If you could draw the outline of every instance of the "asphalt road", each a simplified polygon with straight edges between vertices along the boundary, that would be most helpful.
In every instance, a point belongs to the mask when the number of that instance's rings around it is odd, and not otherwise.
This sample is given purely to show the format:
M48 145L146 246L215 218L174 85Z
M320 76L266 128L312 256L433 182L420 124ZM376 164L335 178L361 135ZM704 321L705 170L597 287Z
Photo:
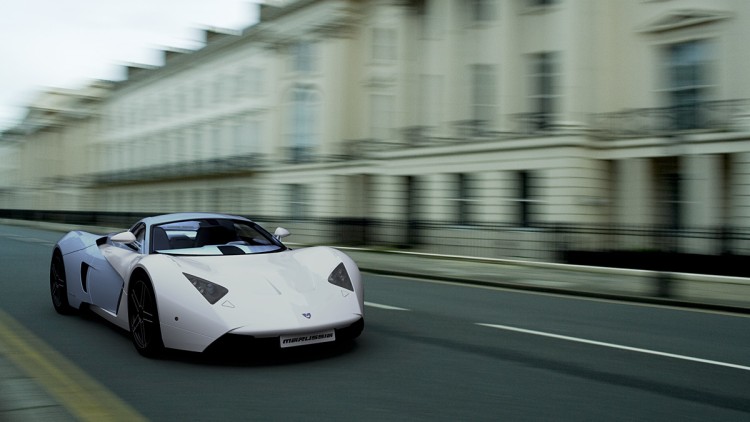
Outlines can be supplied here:
M0 225L0 308L142 415L151 420L639 420L750 420L750 317L657 307L369 275L365 276L367 309L365 333L352 347L300 349L282 353L215 355L172 353L160 360L145 359L136 353L126 334L91 315L64 317L55 313L49 300L48 275L52 245L62 234Z

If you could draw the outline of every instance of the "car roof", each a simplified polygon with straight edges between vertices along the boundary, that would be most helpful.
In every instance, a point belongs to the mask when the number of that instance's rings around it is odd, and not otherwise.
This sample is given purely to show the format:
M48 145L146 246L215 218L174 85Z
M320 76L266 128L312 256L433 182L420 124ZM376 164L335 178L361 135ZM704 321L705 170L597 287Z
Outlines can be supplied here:
M141 220L143 222L148 225L156 225L171 222L191 220L202 219L231 219L251 222L253 221L241 216L215 213L207 213L197 212L195 213L174 213L147 217Z

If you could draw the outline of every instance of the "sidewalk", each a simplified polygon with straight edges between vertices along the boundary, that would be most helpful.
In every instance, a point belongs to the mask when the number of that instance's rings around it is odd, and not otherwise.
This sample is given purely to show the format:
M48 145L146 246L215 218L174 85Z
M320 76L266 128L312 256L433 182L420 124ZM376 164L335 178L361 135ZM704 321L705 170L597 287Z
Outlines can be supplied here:
M394 250L380 250L364 248L338 247L353 258L362 271L374 273L406 277L420 277L460 283L488 285L505 288L643 302L692 307L750 314L750 278L746 278L682 273L662 273L654 271L599 267L507 259L497 259L442 255ZM61 232L80 230L102 233L114 232L122 229L107 227L95 227L41 222L0 219L0 224L16 225ZM305 246L292 244L295 248Z
M340 249L351 256L363 272L404 277L426 278L436 280L523 290L681 306L732 312L750 313L750 279L678 273L665 274L649 271L579 266L551 263L449 256L399 251L388 251L342 247ZM0 341L0 420L18 421L35 420L76 420L73 416L55 400L32 378L26 375L11 362ZM2 220L0 224L13 224L62 232L78 229L104 233L117 230L113 228L82 227L57 224Z
M420 277L462 283L487 285L515 289L664 304L746 313L750 314L750 278L745 278L683 273L661 273L653 271L587 266L507 259L497 259L442 255L392 250L379 250L364 248L338 247L353 258L363 272L409 277ZM123 228L79 226L66 224L0 219L0 224L16 225L61 232L80 230L102 233L115 232ZM305 245L294 245L292 236L292 246L301 248Z
M462 283L485 285L516 289L662 304L733 312L750 313L750 279L744 278L678 273L661 273L653 271L584 266L539 262L461 257L396 251L377 251L355 248L340 248L353 258L362 271L394 276L427 278Z
M13 324L9 324L10 318L0 308L0 421L16 422L47 421L75 421L76 419L52 394L43 387L39 379L22 369L22 360L18 355L23 353L23 346L19 346L19 340L25 336Z
M43 389L35 379L25 374L6 358L5 354L0 349L0 420L9 422L64 421L76 421L74 417L48 393Z

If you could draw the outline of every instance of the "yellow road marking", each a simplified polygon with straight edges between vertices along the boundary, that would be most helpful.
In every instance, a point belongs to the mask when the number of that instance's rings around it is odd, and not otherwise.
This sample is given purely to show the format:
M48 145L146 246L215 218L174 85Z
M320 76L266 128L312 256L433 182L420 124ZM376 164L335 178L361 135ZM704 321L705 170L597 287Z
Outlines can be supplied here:
M6 313L0 309L0 352L30 376L79 420L86 421L144 421L147 419L120 399L74 364L31 333Z

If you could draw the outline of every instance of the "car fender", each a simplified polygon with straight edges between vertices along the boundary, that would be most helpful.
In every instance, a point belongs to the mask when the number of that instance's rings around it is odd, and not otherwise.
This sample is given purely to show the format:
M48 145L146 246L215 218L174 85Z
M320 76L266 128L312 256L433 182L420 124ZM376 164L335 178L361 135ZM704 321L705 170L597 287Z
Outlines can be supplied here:
M103 237L99 235L79 230L66 233L55 245L53 253L60 253L63 258L67 288L68 301L71 307L79 309L82 303L91 303L91 297L88 290L87 279L88 274L82 274L82 270L88 270L88 266L81 265L85 263L89 264L102 256L100 256L96 246L97 240Z
M364 288L362 284L360 271L356 264L348 255L341 251L330 247L322 246L317 246L308 248L297 250L297 259L307 265L310 270L321 275L326 282L332 272L339 263L343 263L346 269L352 283L359 307L360 314L364 316Z
M182 273L182 272L171 256L156 254L148 256L141 260L134 271L134 275L138 269L145 271L151 281L156 299L163 342L165 347L196 351L202 351L212 342L233 327L228 327L223 319L218 315L207 301Z
M100 252L103 257L119 275L122 280L127 279L129 274L131 274L138 263L145 255L140 254L133 250L128 248L110 244L102 244L99 248Z
M102 236L82 231L70 231L57 242L55 247L61 252L63 256L85 249L96 244L97 239L102 238Z
M332 250L334 254L338 257L345 266L349 275L357 297L361 313L364 317L364 285L363 285L360 271L354 260L342 251L332 248L327 248Z

